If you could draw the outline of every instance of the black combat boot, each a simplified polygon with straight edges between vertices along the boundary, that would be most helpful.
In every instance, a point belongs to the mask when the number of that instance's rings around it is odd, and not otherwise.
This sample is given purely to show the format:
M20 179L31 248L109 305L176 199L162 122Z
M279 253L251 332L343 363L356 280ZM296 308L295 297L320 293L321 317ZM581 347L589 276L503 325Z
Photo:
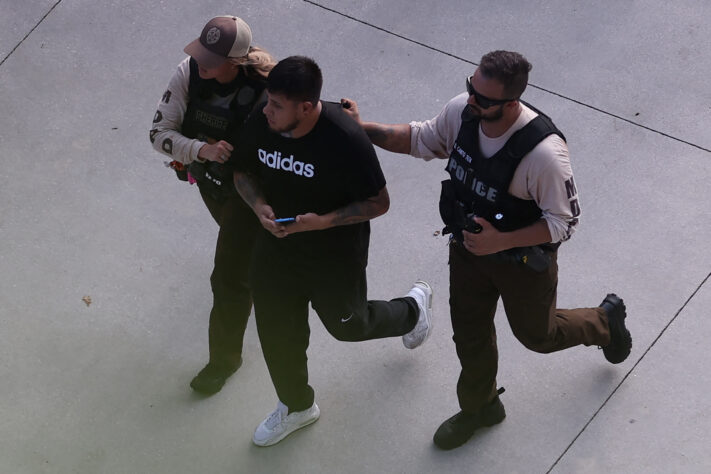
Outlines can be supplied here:
M506 415L504 407L497 395L494 399L484 406L477 413L470 413L462 411L459 412L442 423L436 432L433 439L436 446L442 449L447 450L455 448L460 446L470 439L477 428L484 427L489 427L502 422ZM503 393L504 389L500 388L498 394Z
M605 357L610 363L617 364L622 362L629 356L632 346L632 339L630 333L625 324L626 312L626 308L622 299L615 294L608 294L600 305L603 308L607 315L611 338L610 344L602 348Z
M206 395L211 395L220 391L228 378L241 366L242 361L241 358L236 366L211 362L206 365L192 380L190 384L191 388L197 392Z

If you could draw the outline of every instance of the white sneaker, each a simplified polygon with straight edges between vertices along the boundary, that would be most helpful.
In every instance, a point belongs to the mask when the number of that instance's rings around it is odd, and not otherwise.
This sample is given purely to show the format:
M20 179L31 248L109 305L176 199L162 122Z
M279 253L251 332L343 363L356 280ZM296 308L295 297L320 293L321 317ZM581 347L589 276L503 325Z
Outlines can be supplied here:
M288 414L288 407L279 401L276 408L256 429L253 436L253 443L259 446L269 446L274 445L293 432L316 421L319 417L320 413L319 407L314 403L309 409L302 411Z
M418 305L419 311L419 317L415 327L409 332L402 336L404 346L409 349L414 349L423 343L430 334L432 326L432 297L433 293L432 289L428 283L424 281L418 280L406 296L414 298Z

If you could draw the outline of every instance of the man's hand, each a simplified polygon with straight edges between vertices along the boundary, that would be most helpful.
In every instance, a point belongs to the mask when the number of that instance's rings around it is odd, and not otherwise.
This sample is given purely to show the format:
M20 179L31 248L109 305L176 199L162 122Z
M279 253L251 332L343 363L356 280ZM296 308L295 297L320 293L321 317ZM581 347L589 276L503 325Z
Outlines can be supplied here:
M480 217L474 217L474 221L482 227L481 231L477 233L472 233L465 230L462 231L464 248L475 255L481 256L495 253L507 249L507 248L503 233L499 231L485 219Z
M286 226L280 223L273 221L276 217L270 205L261 203L255 205L254 210L255 214L264 228L278 238L282 238L287 235Z
M350 225L367 221L385 213L389 207L389 197L386 186L383 186L376 196L371 197L363 201L357 201L323 215L319 215L314 213L308 213L297 215L294 222L283 226L284 232L279 233L271 232L278 237L281 237L300 232L323 230L337 226Z
M286 231L286 235L302 232L318 230L322 230L326 228L323 216L313 213L305 213L307 214L297 215L294 222L284 226Z
M551 242L551 235L545 219L541 219L526 227L509 232L500 232L491 224L486 219L479 217L474 217L474 221L483 227L480 233L471 233L465 230L463 232L464 247L470 252L479 256L491 254L516 247L524 247L538 245L545 243Z
M213 144L207 143L201 147L198 153L198 158L208 161L213 161L223 163L229 159L234 149L232 145L224 140L221 140Z
M342 98L340 102L344 112L352 118L358 123L362 125L362 123L359 114L359 110L357 104L357 102L351 99L347 98Z
M314 213L309 213L301 215L297 215L294 221L290 223L281 223L275 222L275 217L272 208L266 204L258 207L257 215L264 228L278 238L282 238L295 233L326 229L326 224L322 216Z
M411 147L410 143L411 137L411 130L409 124L393 124L391 125L374 122L363 122L360 117L357 102L348 98L342 98L341 102L344 112L356 121L363 128L373 144L391 152L409 154Z

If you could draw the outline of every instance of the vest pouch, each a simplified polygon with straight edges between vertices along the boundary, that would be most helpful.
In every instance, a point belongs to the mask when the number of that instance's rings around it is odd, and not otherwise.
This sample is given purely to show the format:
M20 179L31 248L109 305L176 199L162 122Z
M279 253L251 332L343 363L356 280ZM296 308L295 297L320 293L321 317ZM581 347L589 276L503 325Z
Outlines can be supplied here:
M188 166L188 170L197 183L200 189L216 200L220 201L237 193L232 183L232 169L221 163L215 162L202 162L194 161Z
M536 272L543 272L547 270L550 265L551 261L549 254L543 250L540 246L523 247L523 254L521 260L521 262Z
M164 162L166 167L170 168L174 170L178 179L181 181L188 181L188 171L185 165L177 161L174 160L170 162Z
M525 266L538 273L546 271L550 265L551 261L549 253L539 246L531 246L527 247L519 247L492 254L492 257L500 261L505 262L525 265Z
M181 181L188 181L188 172L185 168L179 169L176 168L175 171L177 178Z

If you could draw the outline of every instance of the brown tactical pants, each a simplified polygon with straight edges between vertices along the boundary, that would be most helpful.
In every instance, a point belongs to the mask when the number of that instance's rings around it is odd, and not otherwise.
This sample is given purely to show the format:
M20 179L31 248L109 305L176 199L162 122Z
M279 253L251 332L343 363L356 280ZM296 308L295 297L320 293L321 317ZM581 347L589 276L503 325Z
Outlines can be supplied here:
M551 253L551 264L547 270L539 273L522 264L503 262L491 257L479 257L467 251L464 247L453 240L450 245L450 309L456 349L462 367L457 386L457 392L461 410L473 413L496 396L498 359L494 318L499 296L502 300L508 320L514 335L528 349L541 353L548 353L579 345L609 345L610 336L606 313L600 308L556 309L557 269L556 253Z

